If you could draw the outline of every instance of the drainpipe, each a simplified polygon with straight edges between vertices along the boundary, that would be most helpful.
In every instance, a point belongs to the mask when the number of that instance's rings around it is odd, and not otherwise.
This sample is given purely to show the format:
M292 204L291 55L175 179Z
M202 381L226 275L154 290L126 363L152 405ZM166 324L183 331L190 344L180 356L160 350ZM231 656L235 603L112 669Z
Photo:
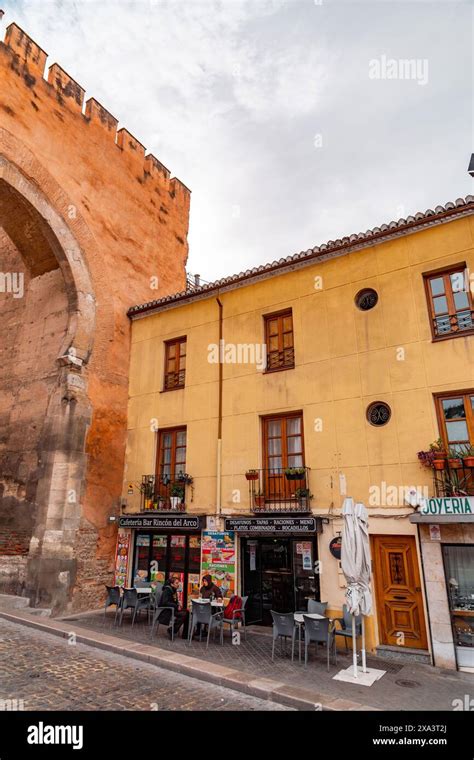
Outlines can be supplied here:
M220 517L222 508L221 501L221 486L222 442L222 399L223 377L223 365L221 353L223 345L223 305L218 296L216 299L219 310L219 337L218 390L218 423L217 446L216 479L216 516Z

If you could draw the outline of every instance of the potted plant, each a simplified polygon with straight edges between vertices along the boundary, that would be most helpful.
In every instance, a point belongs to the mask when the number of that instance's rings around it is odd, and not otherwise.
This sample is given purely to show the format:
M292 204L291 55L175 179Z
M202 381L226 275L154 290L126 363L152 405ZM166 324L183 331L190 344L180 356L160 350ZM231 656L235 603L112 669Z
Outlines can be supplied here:
M474 446L467 446L463 452L462 456L463 462L465 467L474 468Z
M301 507L308 507L308 500L312 498L312 494L310 492L308 488L297 488L295 494L296 497Z
M254 503L255 507L262 508L265 506L265 497L263 491L259 490L257 490L254 495Z
M259 476L258 470L254 469L249 469L245 474L246 479L249 481L254 481L258 480Z
M286 468L284 472L287 480L301 480L305 478L306 471L304 467L299 467L295 468Z
M439 438L431 444L429 448L433 455L433 468L436 470L444 470L445 468L447 456L444 444L441 438Z
M151 476L144 476L140 485L140 492L143 496L143 506L144 510L148 510L152 509L153 504L154 492L154 476L150 475Z
M182 502L184 498L184 494L185 490L183 485L176 481L171 487L170 494L170 504L172 510L177 510Z
M461 469L462 465L462 460L459 451L453 448L449 448L448 453L448 462L449 468L454 470Z
M179 471L178 476L177 475L178 480L180 483L184 483L186 485L192 485L193 483L193 477L187 473Z

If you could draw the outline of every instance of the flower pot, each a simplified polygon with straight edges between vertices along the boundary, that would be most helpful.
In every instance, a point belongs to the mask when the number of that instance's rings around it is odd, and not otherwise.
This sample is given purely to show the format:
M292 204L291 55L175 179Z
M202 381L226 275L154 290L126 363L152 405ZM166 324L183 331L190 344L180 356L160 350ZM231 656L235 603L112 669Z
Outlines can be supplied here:
M170 509L176 511L178 510L181 502L181 497L171 496L170 499Z
M246 479L249 481L254 481L258 480L259 476L258 472L252 473L247 472L245 475Z
M467 456L463 458L463 462L465 467L474 468L474 456Z
M286 479L291 481L302 480L305 478L305 473L301 474L285 473Z
M263 496L256 496L255 495L254 500L255 507L262 508L265 506L265 497Z
M151 510L152 508L152 499L146 497L144 500L144 510Z
M448 460L449 468L454 470L459 469L462 467L462 462L460 458L449 458Z
M435 459L433 462L433 468L436 470L441 471L445 469L445 465L446 461L445 459Z

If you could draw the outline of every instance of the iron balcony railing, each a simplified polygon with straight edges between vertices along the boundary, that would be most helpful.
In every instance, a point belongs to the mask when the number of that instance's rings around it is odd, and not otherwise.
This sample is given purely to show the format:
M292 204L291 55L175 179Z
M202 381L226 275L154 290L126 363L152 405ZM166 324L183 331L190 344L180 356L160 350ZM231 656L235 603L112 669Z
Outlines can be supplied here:
M185 512L186 508L186 484L178 480L174 482L167 477L164 478L153 475L143 475L140 489L141 497L141 503L140 508L142 512L154 511L157 512Z
M461 333L465 331L470 331L474 330L474 311L468 309L464 309L454 314L448 315L436 316L433 318L434 332L436 337L441 337L455 333Z
M164 390L172 390L174 389L183 388L185 384L185 368L175 372L170 372L166 373L164 383Z
M289 347L279 351L268 351L266 372L269 372L273 370L288 368L293 368L295 364L294 355L294 347Z
M462 496L474 496L474 467L470 467L466 466L463 460L459 459L453 467L455 461L445 460L444 465L444 469L440 470L434 469L433 472L435 494L439 497Z
M251 470L246 473L249 487L249 502L251 511L255 513L306 513L311 511L310 503L312 496L309 487L309 467L303 467L304 473L300 474L287 473L284 468L261 469Z

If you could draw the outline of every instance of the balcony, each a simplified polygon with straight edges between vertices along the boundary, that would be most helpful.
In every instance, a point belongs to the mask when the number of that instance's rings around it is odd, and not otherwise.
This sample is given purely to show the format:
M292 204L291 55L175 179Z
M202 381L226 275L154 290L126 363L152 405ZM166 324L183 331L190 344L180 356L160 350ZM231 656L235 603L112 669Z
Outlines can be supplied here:
M269 513L273 514L298 513L307 513L311 511L310 502L312 495L309 489L309 468L304 466L302 473L287 474L287 470L281 468L250 470L245 474L249 487L249 500L250 508L253 513Z
M434 334L436 338L447 337L451 337L455 334L462 334L467 331L472 332L474 329L474 311L466 309L453 314L433 317L433 324Z
M188 487L192 487L192 479L190 484L183 480L178 476L177 480L173 481L168 478L160 478L154 475L143 475L140 487L141 500L140 507L141 512L166 512L180 513L186 511L186 492Z
M437 497L464 496L474 496L474 467L468 467L463 459L458 460L445 460L444 465L444 469L433 469L434 490ZM452 465L456 462L455 466Z

